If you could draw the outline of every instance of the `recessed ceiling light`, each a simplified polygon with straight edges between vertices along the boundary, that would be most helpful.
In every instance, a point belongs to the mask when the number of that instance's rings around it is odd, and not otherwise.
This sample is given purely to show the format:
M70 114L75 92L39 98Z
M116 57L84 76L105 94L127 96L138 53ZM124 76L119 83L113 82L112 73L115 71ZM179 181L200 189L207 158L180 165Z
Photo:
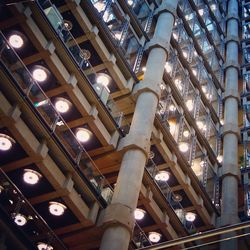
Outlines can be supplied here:
M25 216L19 213L15 214L14 213L13 219L14 217L14 222L19 226L24 226L27 222L27 220Z
M61 203L57 202L49 202L49 211L52 215L59 216L63 215L64 211L65 213L66 206Z
M113 32L116 39L119 40L120 40L122 36L122 32L120 31L115 31Z
M186 106L189 111L192 111L194 107L194 104L192 99L188 99L186 102Z
M193 222L196 218L196 214L192 212L187 212L185 215L185 219L190 222Z
M98 11L99 12L103 11L105 9L105 5L104 2L99 2L101 1L97 2L94 4L95 7Z
M86 142L91 138L89 137L93 134L87 129L83 128L79 128L76 133L76 135L77 139L81 142Z
M189 137L190 133L188 130L184 130L183 135L185 138Z
M203 9L199 9L198 11L199 15L203 16L204 12L204 10Z
M222 155L218 155L217 158L218 162L221 163L222 163L223 159L223 156Z
M48 76L48 75L45 69L39 67L39 68L34 69L32 73L33 78L37 81L40 82L42 82L46 80Z
M102 85L106 87L108 86L111 80L111 77L108 75L104 73L98 73L97 76L96 81L97 83Z
M22 47L24 43L24 41L22 37L21 36L21 35L16 34L12 34L9 38L9 40L8 40L11 46L14 48L18 49Z
M166 181L164 182L168 181L170 177L170 173L166 171L159 171L155 176L155 180L158 181Z
M165 71L166 69L167 73L170 73L172 70L172 65L168 62L166 62L165 67Z
M23 180L28 184L34 185L34 184L38 183L39 179L41 178L41 174L36 171L35 171L31 169L25 169L24 172L23 176Z
M169 107L169 110L172 111L172 112L176 110L176 108L172 103Z
M183 198L180 194L176 193L173 193L172 200L173 198L173 201L177 202L181 202Z
M38 242L37 245L38 250L53 250L53 247L50 245L42 242Z
M184 142L180 142L179 144L179 148L181 152L186 153L188 151L189 147L188 143Z
M14 143L15 143L14 139L13 139L9 136L5 134L0 134L0 150L2 151L6 151L10 150L13 144Z
M157 232L149 232L149 240L154 243L155 243L159 242L161 238L161 234Z
M146 211L142 209L136 208L134 212L134 216L136 220L142 220L144 217L146 213Z
M129 0L127 1L128 5L132 6L131 5L135 2L133 0Z
M71 104L67 99L63 98L57 98L56 102L55 103L55 107L58 112L62 113L66 113L69 109L71 105Z

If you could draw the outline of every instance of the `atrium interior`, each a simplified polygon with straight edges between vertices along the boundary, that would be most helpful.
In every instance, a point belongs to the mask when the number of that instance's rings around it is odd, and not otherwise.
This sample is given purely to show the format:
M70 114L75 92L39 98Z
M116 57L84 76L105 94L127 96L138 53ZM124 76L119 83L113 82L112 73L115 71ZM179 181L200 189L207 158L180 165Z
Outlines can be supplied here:
M0 250L95 250L160 249L241 250L250 249L250 149L249 145L250 135L250 0L29 0L19 1L5 0L0 5Z

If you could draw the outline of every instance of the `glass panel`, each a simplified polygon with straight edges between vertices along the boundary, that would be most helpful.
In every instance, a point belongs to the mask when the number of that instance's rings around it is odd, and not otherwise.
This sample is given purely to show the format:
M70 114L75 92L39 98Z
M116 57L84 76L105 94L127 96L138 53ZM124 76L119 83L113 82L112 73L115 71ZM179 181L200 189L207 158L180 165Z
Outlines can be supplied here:
M66 250L67 248L64 244L56 235L48 225L32 206L27 199L23 196L21 192L0 168L0 212L2 216L5 216L5 219L15 222L13 225L20 223L26 223L22 226L15 225L18 227L18 235L24 239L26 243L26 247L30 249L37 249L37 245L38 241L46 243L51 245L55 249L62 250ZM28 243L29 241L29 247Z

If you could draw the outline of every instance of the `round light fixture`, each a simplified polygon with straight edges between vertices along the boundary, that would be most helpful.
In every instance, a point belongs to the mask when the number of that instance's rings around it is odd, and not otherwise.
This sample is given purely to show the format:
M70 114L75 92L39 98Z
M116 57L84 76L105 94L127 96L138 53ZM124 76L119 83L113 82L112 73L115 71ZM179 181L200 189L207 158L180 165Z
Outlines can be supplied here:
M71 104L67 99L63 98L57 98L56 102L55 103L55 107L58 112L62 113L66 113L69 109L71 105Z
M166 69L167 73L170 73L172 70L172 65L168 62L166 62L165 67L165 71Z
M185 219L189 222L193 222L196 218L196 214L192 212L187 212L185 215Z
M188 143L184 142L180 142L179 145L179 150L184 153L185 153L189 150L189 146Z
M9 136L5 134L0 134L0 151L6 151L10 150L13 144L14 143L15 143L14 139L13 139Z
M144 217L146 213L146 211L142 209L136 208L134 212L134 216L136 220L142 220Z
M204 10L203 9L199 9L198 12L200 16L203 16L204 12Z
M76 135L77 139L81 142L87 142L89 140L92 133L87 129L83 128L79 128L76 133Z
M37 81L39 82L43 82L44 81L47 79L48 75L46 71L43 67L39 67L35 69L34 69L32 73L33 78Z
M94 4L94 6L98 11L99 12L103 11L105 8L105 3L103 2L98 2Z
M186 102L186 106L188 110L188 111L192 111L194 107L194 104L192 99L188 99Z
M173 193L172 199L174 199L172 200L176 202L180 202L184 199L183 198L180 194L176 193Z
M50 245L42 242L38 242L37 245L38 250L53 250L53 247Z
M111 80L111 77L108 75L104 73L98 73L97 76L96 81L97 83L102 85L106 87L108 86Z
M202 90L206 95L207 91L207 86L204 85L200 88L202 88Z
M196 123L199 129L202 130L204 127L204 123L201 121L196 121Z
M12 34L9 38L9 40L8 38L9 43L13 48L18 49L22 47L24 43L24 41L21 35L17 34Z
M169 129L171 134L174 134L176 127L176 123L173 121L169 121Z
M185 51L183 51L183 55L186 59L188 57L188 53Z
M128 5L131 5L129 6L133 5L133 2L135 1L131 0L129 0L127 1Z
M41 178L41 174L36 171L35 171L31 169L24 169L23 179L27 184L31 184L32 185L37 184L40 178Z
M49 211L52 215L59 216L63 215L64 211L65 213L66 206L61 203L57 202L49 202Z
M164 182L168 181L170 177L170 173L166 171L159 171L155 176L155 180L158 181L166 181Z
M149 240L154 243L156 243L160 241L162 235L160 233L156 232L149 232Z
M174 80L174 82L177 88L181 91L182 91L183 87L181 81L181 79L178 79L178 78Z
M172 113L173 112L177 109L176 108L172 103L169 107L169 109Z
M115 31L113 32L116 39L119 40L120 40L122 36L122 32L120 31Z
M69 31L71 30L73 26L71 21L67 20L64 20L63 23L65 29Z
M25 216L19 213L15 214L14 213L13 219L14 217L14 222L19 226L24 226L27 222L27 220Z
M223 162L223 156L222 155L218 155L217 158L218 162L221 163Z
M190 132L188 130L184 130L183 135L185 138L188 138L190 134Z

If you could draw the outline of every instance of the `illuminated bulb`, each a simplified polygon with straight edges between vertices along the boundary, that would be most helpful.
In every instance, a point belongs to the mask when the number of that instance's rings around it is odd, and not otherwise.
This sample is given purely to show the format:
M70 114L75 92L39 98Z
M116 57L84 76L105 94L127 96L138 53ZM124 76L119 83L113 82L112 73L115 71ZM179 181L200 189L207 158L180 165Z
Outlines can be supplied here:
M49 211L52 215L59 216L63 215L64 211L65 213L66 206L58 202L49 202Z
M136 208L134 212L134 216L136 220L142 220L144 217L146 212L144 212L146 211L142 209Z
M173 36L176 41L178 39L178 35L174 32L173 31Z
M38 68L34 70L32 74L33 77L36 81L41 82L45 81L47 78L47 74L45 70L40 68Z
M159 242L161 238L161 234L157 232L149 232L149 240L154 243L155 243Z
M0 134L0 150L3 151L7 151L11 149L12 145L12 141L10 137L4 134Z
M205 166L205 161L202 160L200 163L200 166L203 167Z
M166 61L165 68L168 74L169 73L172 71L172 65L168 62L167 63Z
M191 212L187 212L185 216L185 219L190 222L193 222L196 218L196 214Z
M169 121L169 126L171 135L172 134L174 134L176 127L176 123L172 121Z
M142 70L144 73L146 71L146 67L143 67Z
M200 16L203 16L204 12L204 10L203 9L199 9L198 12Z
M182 88L181 80L179 79L175 79L174 82L177 88L181 91L182 91L183 87Z
M158 181L165 181L165 182L169 180L170 176L169 172L165 171L159 171L155 176L155 180Z
M19 226L24 226L27 222L27 220L25 216L19 213L15 214L14 218L14 222Z
M29 184L33 185L38 183L39 179L41 178L41 174L38 173L38 172L31 169L25 169L24 172L23 176L23 180L28 184Z
M223 159L223 156L222 155L218 155L217 158L218 162L221 163L222 163Z
M193 101L190 99L186 101L186 105L188 110L191 111L193 110L194 106Z
M131 5L133 4L133 0L129 0L127 1L128 5L132 6Z
M18 49L22 47L24 43L24 42L21 36L16 34L14 34L9 37L9 42L12 47Z
M207 93L207 87L203 85L202 87L201 87L203 92L206 93Z
M104 2L98 2L94 4L95 7L98 11L99 12L103 11L105 7L105 6Z
M166 85L162 83L160 85L161 90L165 90L166 89Z
M216 6L217 5L213 4L209 6L212 8L210 9L214 11L215 9L216 11Z
M53 247L50 245L42 242L38 242L37 245L38 250L53 250Z
M188 130L186 130L183 132L183 136L186 138L189 137L190 133Z
M181 142L179 145L179 150L184 153L186 153L188 151L189 147L188 143L184 142Z
M169 107L169 110L172 111L172 112L176 110L176 108L172 103Z
M202 121L197 121L196 123L199 129L202 130L204 127L204 125Z
M55 107L57 111L61 113L65 113L69 110L70 106L70 102L67 100L63 98L61 98L57 100L55 104Z
M193 69L192 71L195 76L197 76L197 70Z
M188 57L188 53L184 51L183 54L183 55L186 59Z
M99 73L96 79L96 81L97 83L102 85L106 87L108 86L110 82L110 78L107 74L103 73Z
M115 38L118 40L120 40L122 36L122 33L118 31L114 32L115 34Z
M221 126L222 125L224 125L224 119L220 119Z
M81 142L86 142L90 139L91 133L90 131L84 128L80 128L76 133L76 135L77 139Z

